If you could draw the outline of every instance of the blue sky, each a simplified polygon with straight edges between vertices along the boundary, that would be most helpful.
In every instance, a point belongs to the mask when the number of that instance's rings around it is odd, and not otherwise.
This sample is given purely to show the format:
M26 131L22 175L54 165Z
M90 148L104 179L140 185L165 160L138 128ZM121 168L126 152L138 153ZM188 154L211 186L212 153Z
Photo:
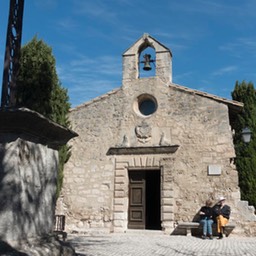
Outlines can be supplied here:
M173 55L173 82L180 85L206 92L230 99L236 81L256 82L256 0L146 0L25 0L23 23L22 46L28 42L36 35L51 47L56 61L56 66L59 78L63 86L68 89L71 104L74 107L121 86L122 80L122 54L127 49L144 33L148 33L171 50ZM1 0L0 5L0 78L2 84L2 75L9 7L9 0Z

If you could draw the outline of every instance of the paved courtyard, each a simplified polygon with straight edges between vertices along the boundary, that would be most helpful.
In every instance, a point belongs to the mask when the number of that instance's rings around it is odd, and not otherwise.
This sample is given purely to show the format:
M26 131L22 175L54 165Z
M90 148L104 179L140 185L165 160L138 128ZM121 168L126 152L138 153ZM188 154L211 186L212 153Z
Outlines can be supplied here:
M71 242L79 256L154 256L192 256L252 256L252 255L256 256L256 238L234 237L230 236L221 240L215 238L212 240L203 240L197 237L177 236L171 236L165 235L160 232L140 232L130 232L123 234L98 234L81 236L81 235L68 235L68 241Z

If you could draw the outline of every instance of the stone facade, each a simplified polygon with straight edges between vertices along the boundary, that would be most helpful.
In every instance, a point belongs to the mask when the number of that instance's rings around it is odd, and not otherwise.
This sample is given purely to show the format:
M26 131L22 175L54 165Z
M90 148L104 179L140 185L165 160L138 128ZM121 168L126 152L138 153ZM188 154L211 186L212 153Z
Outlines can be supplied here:
M160 174L159 194L160 220L161 229L168 233L172 232L177 222L184 221L192 221L200 208L209 197L215 200L221 195L225 196L232 209L231 222L236 224L236 228L233 233L249 235L255 235L255 221L254 208L240 200L240 191L238 185L238 175L233 161L235 154L230 123L237 112L242 110L242 104L212 95L197 91L172 83L172 56L171 51L149 35L145 34L130 48L123 55L123 83L121 88L104 95L71 110L70 119L73 128L80 136L71 141L72 155L65 168L64 186L55 211L60 214L65 214L67 219L67 229L82 232L97 228L109 232L125 232L128 228L131 215L131 181L129 177L131 172L136 171L146 174L153 170ZM140 78L140 63L139 58L143 51L149 47L155 49L155 76ZM151 214L148 209L146 218Z

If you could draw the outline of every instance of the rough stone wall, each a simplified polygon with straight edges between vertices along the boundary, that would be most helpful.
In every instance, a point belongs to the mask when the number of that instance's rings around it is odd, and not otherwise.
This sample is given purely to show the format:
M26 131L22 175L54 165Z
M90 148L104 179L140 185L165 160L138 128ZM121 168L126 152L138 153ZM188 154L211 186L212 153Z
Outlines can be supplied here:
M54 208L56 192L56 181L58 161L58 152L32 140L27 136L4 133L0 135L0 225L0 240L5 241L12 245L16 245L31 238L47 235L52 232L53 224Z
M123 118L122 104L124 95L119 91L115 91L112 95L97 99L89 104L76 110L71 112L70 119L72 127L80 136L71 142L72 148L72 155L70 160L65 167L64 184L62 192L64 198L60 198L59 202L63 202L59 207L57 213L65 213L67 217L67 229L75 229L79 228L82 230L95 227L99 228L110 227L112 222L112 213L114 187L114 157L105 157L109 148L119 142L118 136L120 124Z
M162 227L166 230L171 230L177 221L192 221L200 208L209 197L215 200L223 194L232 208L231 221L236 223L248 221L248 216L255 220L251 210L240 201L240 195L237 172L231 160L235 157L227 105L205 97L178 89L172 85L168 87L158 78L145 78L134 81L129 86L120 89L86 104L71 111L70 116L72 127L80 136L72 141L72 156L65 168L65 175L62 196L58 202L57 213L64 213L67 217L67 230L74 230L85 231L91 228L105 228L110 231L127 230L128 192L128 171L130 167L145 169L151 165L142 163L148 161L152 164L155 158L157 163L154 167L162 168L162 195L161 199ZM170 145L180 145L178 151L172 154L137 156L108 156L107 152L110 147L121 146L124 136L126 140L126 146L132 147L151 146L159 146L163 140ZM145 93L153 95L157 101L158 107L157 112L148 117L143 117L136 106L138 97ZM145 124L149 126L152 132L146 141L140 141L136 134L135 127ZM248 209L246 219L241 214L241 209ZM217 172L211 173L208 168L217 168ZM242 233L243 229L238 228L238 232Z

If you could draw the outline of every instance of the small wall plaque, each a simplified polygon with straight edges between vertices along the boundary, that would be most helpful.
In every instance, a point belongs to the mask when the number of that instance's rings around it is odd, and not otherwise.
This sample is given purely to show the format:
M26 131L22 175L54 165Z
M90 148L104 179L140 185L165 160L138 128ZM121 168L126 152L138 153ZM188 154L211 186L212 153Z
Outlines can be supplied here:
M209 165L208 168L208 175L221 175L221 166L219 165Z

